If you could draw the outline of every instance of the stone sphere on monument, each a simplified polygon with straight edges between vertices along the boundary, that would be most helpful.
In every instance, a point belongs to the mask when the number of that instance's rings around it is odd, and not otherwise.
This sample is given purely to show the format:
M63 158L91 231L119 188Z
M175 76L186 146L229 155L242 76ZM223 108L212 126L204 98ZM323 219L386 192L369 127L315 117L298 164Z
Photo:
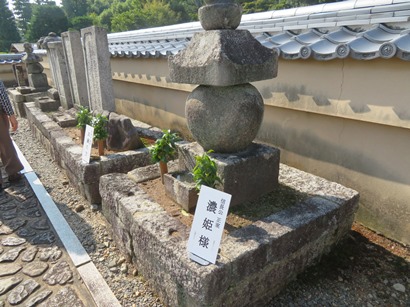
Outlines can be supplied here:
M218 153L229 153L238 152L246 149L252 142L256 136L262 122L264 109L263 98L257 89L252 84L243 84L239 85L225 87L199 86L188 96L185 111L189 129L196 140L205 150L213 150Z

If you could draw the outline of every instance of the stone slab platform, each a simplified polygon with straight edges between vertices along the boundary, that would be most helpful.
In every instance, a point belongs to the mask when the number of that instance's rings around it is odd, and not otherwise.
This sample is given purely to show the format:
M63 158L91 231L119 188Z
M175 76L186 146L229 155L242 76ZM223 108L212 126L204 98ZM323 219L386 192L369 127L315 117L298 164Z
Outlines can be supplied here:
M31 129L34 135L50 153L51 157L65 170L69 179L77 189L90 203L97 204L101 203L101 197L99 191L99 180L102 175L115 172L126 173L136 168L151 164L151 158L147 148L125 151L114 154L102 156L99 161L93 161L88 164L82 163L82 146L76 144L70 137L66 135L62 127L61 127L48 116L35 106L35 103L25 103L25 112Z
M254 222L250 225L224 235L216 265L202 266L189 260L187 253L187 243L190 229L175 218L167 214L163 208L138 187L135 181L125 174L109 174L101 177L100 186L103 213L112 226L115 239L120 248L132 259L141 273L167 305L174 306L257 306L267 302L300 273L309 266L313 264L336 243L347 234L351 227L358 204L359 194L353 190L282 164L280 166L279 183L298 192L309 193L305 200L279 212Z

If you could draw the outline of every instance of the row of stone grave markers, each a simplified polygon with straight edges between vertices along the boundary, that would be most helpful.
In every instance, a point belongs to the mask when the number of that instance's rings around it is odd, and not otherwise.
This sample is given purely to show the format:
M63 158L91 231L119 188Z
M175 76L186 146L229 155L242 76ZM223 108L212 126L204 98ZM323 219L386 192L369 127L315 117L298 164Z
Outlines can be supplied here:
M88 107L92 110L101 110L114 111L115 107L110 62L110 56L108 50L108 41L105 29L93 26L81 30L81 33L77 31L70 31L62 33L61 40L53 41L41 46L47 49L51 71L54 83L60 95L61 106L66 109L70 109L74 106L83 106Z

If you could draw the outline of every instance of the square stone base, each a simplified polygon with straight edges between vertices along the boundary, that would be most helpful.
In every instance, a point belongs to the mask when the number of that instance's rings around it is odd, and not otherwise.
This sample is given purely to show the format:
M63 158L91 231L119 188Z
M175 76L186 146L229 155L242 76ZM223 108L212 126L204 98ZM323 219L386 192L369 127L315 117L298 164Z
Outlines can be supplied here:
M273 191L277 187L278 181L280 154L279 149L269 146L261 144L253 143L250 148L242 152L230 154L223 154L213 153L209 156L215 160L218 169L217 172L223 183L218 189L232 195L231 207L247 201L251 201L256 199L263 195ZM204 149L197 143L181 143L177 143L180 164L179 165L181 171L186 170L192 172L195 165L195 157L200 156L204 153Z
M41 109L41 111L46 112L50 112L58 110L58 109L60 106L60 102L52 99L46 96L45 97L41 97L35 98L35 104L37 108Z
M47 75L43 73L39 73L41 74L29 74L28 76L29 86L40 91L47 91L49 87L47 77Z
M289 206L282 210L252 222L247 226L234 230L223 236L216 264L201 266L188 258L187 245L190 229L178 219L170 215L125 174L110 174L101 177L100 186L103 213L112 227L116 244L136 265L140 273L149 283L167 306L262 306L305 269L319 260L323 254L329 252L333 245L349 232L358 206L358 193L340 185L284 165L280 165L280 185L292 189L296 193L306 193L306 198ZM146 173L147 179L151 175ZM140 182L145 180L139 177Z

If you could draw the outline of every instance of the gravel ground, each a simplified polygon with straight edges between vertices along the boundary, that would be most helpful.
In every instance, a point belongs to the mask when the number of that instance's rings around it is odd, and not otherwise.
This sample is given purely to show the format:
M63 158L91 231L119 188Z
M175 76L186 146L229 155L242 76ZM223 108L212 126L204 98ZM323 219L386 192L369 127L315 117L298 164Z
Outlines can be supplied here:
M342 242L328 255L322 258L320 263L306 271L277 296L271 300L267 306L410 306L410 249L378 235L355 223L348 237ZM107 223L99 210L88 203L77 193L63 172L39 143L33 138L26 119L19 118L20 127L13 137L15 141L87 251L101 274L123 306L163 306L133 265L122 256L113 241Z

